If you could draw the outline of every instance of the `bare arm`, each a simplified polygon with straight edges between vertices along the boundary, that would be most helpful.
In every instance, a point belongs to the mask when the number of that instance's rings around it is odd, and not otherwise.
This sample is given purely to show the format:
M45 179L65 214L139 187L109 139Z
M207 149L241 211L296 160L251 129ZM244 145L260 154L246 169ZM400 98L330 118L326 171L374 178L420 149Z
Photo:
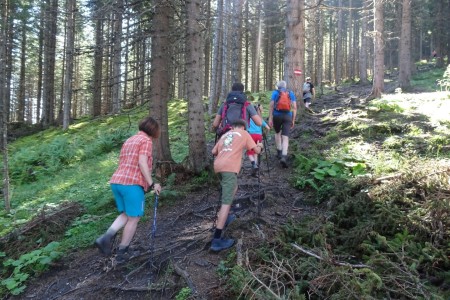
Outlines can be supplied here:
M292 107L293 105L292 115L293 113L292 118L292 123L291 128L293 128L295 124L296 117L297 111L297 103L298 102L294 101Z
M261 126L262 124L262 119L259 115L255 114L257 115L253 115L251 118L257 126Z
M216 115L211 128L212 131L215 131L218 127L221 121L221 115L217 115L219 114Z
M273 127L273 115L274 105L274 101L270 101L269 110L269 126L272 127Z
M150 169L148 165L148 157L145 155L140 153L138 162L140 170L148 184L151 186L153 184L153 180L152 178ZM161 190L161 188L160 184L156 183L153 188L156 193L159 194Z

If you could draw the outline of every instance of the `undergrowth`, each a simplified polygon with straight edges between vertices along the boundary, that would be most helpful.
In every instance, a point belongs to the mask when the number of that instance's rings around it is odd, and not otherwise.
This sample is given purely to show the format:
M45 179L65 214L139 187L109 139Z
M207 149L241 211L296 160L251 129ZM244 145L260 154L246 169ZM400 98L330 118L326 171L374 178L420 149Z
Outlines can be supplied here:
M450 299L450 169L448 95L437 92L426 96L398 94L373 101L364 108L346 113L339 117L337 126L321 140L314 140L303 134L298 142L309 146L303 153L295 155L295 173L291 183L305 193L305 200L309 200L325 209L325 213L303 217L286 224L276 240L267 242L259 247L248 250L246 263L238 267L233 260L223 262L220 267L222 277L227 283L232 297L243 299ZM442 75L442 70L434 70L428 74L423 74L414 79L433 90L435 79Z

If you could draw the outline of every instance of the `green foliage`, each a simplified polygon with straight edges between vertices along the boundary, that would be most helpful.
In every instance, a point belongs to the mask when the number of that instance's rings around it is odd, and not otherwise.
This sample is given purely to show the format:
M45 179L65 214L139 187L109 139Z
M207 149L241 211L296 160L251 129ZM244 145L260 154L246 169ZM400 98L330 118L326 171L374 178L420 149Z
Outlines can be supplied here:
M380 100L371 102L368 107L369 109L372 108L376 109L377 112L391 112L400 113L404 112L404 109L396 103L389 102L385 100Z
M187 287L185 287L181 289L175 297L176 300L185 300L189 298L192 293L191 289Z
M18 260L8 259L3 262L4 269L3 274L9 274L6 279L3 279L0 283L3 291L0 293L10 293L13 295L19 295L27 286L23 283L31 276L38 275L49 268L51 263L61 257L62 253L58 251L59 243L57 242L52 242L43 248L35 250L29 253L21 255Z
M317 191L317 200L319 203L323 199L327 198L332 192L336 185L350 178L362 175L366 173L366 166L363 162L352 161L352 158L347 158L346 160L338 159L323 160L319 158L308 158L302 155L297 156L294 164L296 173L294 185L295 186L302 189L307 187L311 187Z

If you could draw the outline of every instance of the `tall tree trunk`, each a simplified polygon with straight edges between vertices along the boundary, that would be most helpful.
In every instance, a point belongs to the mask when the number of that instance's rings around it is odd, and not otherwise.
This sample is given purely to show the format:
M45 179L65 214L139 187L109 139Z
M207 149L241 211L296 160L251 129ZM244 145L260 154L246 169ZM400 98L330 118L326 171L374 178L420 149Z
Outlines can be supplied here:
M343 47L342 47L344 35L343 24L344 21L342 5L342 0L339 0L338 5L338 24L337 28L336 45L336 54L335 77L335 81L336 85L339 85L342 79L343 74L342 69L343 71L343 60L344 62L343 53Z
M228 93L230 84L230 78L229 74L230 70L230 44L231 40L230 36L231 18L224 18L223 25L223 30L222 28L223 33L221 47L222 54L221 59L222 60L221 64L222 68L221 77L221 85L220 98L224 100ZM224 0L224 16L230 16L231 12L231 0Z
M55 65L56 43L57 22L58 0L47 0L45 8L46 12L45 17L44 44L44 60L43 93L43 104L42 119L41 121L44 127L47 127L54 123L55 117L54 113L55 105L55 95L54 91L55 87L54 85L55 81Z
M41 3L40 8L40 13L38 40L39 40L38 45L38 77L37 88L36 111L36 122L38 123L41 119L41 110L42 96L43 74L43 60L44 38L44 19L45 13L44 4Z
M204 14L206 15L206 20L205 27L206 31L204 35L204 55L205 59L204 64L204 74L203 83L204 81L203 94L204 96L208 96L209 94L210 77L211 63L211 0L206 0L206 6Z
M116 114L120 111L121 107L120 97L121 77L121 57L122 27L123 13L124 7L123 0L117 0L116 2L114 16L113 30L112 34L113 46L112 71L112 93L111 97L112 103L112 113Z
M284 68L284 78L287 84L288 89L290 89L294 91L297 97L300 97L300 85L304 79L304 75L296 76L293 71L296 69L304 70L304 55L305 51L304 44L304 20L303 16L304 10L304 0L287 0L286 17L285 41Z
M221 69L222 65L221 54L222 32L223 18L223 0L217 0L217 15L213 43L213 54L211 80L210 91L209 110L209 114L212 115L217 109L218 104L220 96L221 86Z
M400 42L400 48L399 63L400 61L399 70L399 84L402 89L407 89L410 87L411 69L411 0L403 0L402 15L402 22Z
M66 52L66 67L64 77L64 85L63 106L64 104L63 113L63 129L67 130L70 124L71 110L72 86L73 75L74 53L75 31L76 0L67 0L66 4L67 8L66 16L67 18L67 29Z
M18 95L17 100L17 122L24 122L25 112L25 93L26 85L25 87L26 58L27 38L26 40L27 35L26 28L26 21L23 21L22 28L21 52L20 64L19 87Z
M10 99L6 97L7 93L7 85L6 81L7 77L6 75L7 47L8 33L9 1L5 0L0 3L0 76L0 125L1 133L0 148L3 160L3 180L2 185L5 210L8 214L10 211L9 178L8 152L7 149L7 116L5 103Z
M324 15L322 9L316 9L314 16L314 22L316 25L316 30L317 34L315 36L316 62L315 61L314 76L313 81L317 87L320 87L321 93L323 95L323 90L322 79L324 70L323 67L323 53L324 49L323 45L324 41L323 39L324 33ZM316 0L315 4L318 5L320 0Z
M170 89L170 73L169 69L171 64L170 48L172 47L169 37L170 21L172 10L170 2L165 0L155 1L155 12L153 20L153 26L154 32L152 35L151 80L151 90L150 99L153 99L150 103L150 114L159 122L161 131L159 139L155 140L153 144L154 154L155 161L161 163L169 162L173 161L171 154L169 142L168 111L168 106L167 104L170 99L169 91ZM167 173L165 169L160 171L164 176Z
M253 81L252 86L252 90L257 91L261 90L260 89L260 63L262 35L262 21L260 15L261 17L261 3L260 1L258 6L257 13L257 20L258 24L257 29L255 34L256 38L255 45L255 50L253 53L253 64L252 77Z
M101 115L102 109L102 87L103 65L103 50L104 46L103 27L104 26L102 18L103 13L101 8L102 4L102 0L97 0L95 3L95 10L94 14L95 26L95 38L94 59L93 82L93 90L92 95L93 99L92 104L93 102L92 115L95 117Z
M374 0L374 66L373 83L372 92L368 99L375 98L380 98L382 93L384 90L384 40L383 36L384 26L384 13L383 0Z
M187 82L188 114L188 126L189 148L189 154L187 162L187 166L189 170L197 174L204 170L208 163L206 148L203 101L202 100L202 60L203 52L200 19L200 4L201 0L188 0L186 3L187 12L186 29L186 39L188 44L186 48L186 68L189 76L186 76Z
M367 70L368 68L367 63L368 59L367 55L368 51L368 36L367 38L368 30L368 25L367 27L369 16L368 4L366 1L363 5L363 9L361 12L361 37L360 39L361 43L359 49L359 73L360 81L363 85L368 83L368 77Z
M232 15L236 17L231 18L231 30L232 34L230 34L231 46L231 82L241 82L242 78L241 70L242 52L242 37L242 20L241 16L243 11L243 0L233 0Z

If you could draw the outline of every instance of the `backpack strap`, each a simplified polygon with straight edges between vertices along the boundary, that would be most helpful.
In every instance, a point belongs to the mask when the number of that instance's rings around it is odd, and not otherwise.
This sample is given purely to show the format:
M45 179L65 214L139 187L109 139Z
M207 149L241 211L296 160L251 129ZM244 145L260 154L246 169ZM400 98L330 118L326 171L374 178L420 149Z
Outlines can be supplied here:
M250 102L246 101L245 102L242 108L242 112L241 116L243 117L243 120L246 120L247 111L246 111L248 106L250 105ZM248 124L249 125L250 123L250 119L249 117Z

